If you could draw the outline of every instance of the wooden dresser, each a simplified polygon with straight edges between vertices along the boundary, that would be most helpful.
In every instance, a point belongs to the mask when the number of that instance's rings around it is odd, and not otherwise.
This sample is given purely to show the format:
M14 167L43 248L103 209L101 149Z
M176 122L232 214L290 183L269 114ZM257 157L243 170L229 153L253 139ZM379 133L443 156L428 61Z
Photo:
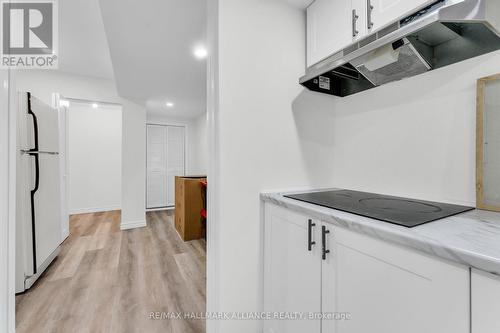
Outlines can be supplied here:
M185 241L203 238L203 226L201 212L204 207L204 189L201 182L206 180L206 176L187 176L181 177L177 176L175 179L175 227L181 238Z

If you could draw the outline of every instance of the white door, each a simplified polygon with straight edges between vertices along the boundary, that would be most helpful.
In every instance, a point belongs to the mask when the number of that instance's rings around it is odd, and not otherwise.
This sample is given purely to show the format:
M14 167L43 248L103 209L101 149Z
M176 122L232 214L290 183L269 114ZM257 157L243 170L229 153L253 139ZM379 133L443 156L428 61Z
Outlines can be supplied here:
M428 332L451 333L468 333L470 328L469 271L468 267L448 263L414 251L340 228L331 229L336 242L331 246L331 254L335 263L335 268L324 268L323 285L324 292L323 297L329 298L328 306L323 308L324 312L336 311L350 313L350 319L324 323L324 332L347 333L372 332L397 333L417 333Z
M311 240L317 243L308 250L308 242L309 218L277 206L266 204L265 209L265 263L264 302L265 312L290 314L295 313L321 313L321 261L319 247L318 229L321 224L317 221L310 220L317 225L311 228ZM264 321L264 333L321 333L321 320L293 318L280 318L280 319Z
M167 127L165 126L148 125L147 128L147 208L152 208L167 207L167 162L166 149Z
M352 9L351 0L315 0L307 9L307 65L310 66L339 51L351 43L353 34L352 29Z
M185 174L185 128L178 126L148 125L147 128L147 209L175 206L175 176L181 176Z
M167 180L166 184L167 188L167 206L174 206L175 202L175 176L181 176L185 175L185 128L178 126L167 126L167 153L166 164L167 162L166 170L167 170L166 174Z
M436 0L365 0L372 6L370 19L372 23L371 31L373 32L391 23L403 18L432 3Z

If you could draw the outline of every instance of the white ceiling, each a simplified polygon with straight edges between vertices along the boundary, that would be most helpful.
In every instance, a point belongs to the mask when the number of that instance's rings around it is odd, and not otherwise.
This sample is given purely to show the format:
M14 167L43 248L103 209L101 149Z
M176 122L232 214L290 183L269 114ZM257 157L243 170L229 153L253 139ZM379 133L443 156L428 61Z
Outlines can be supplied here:
M185 118L194 117L206 112L206 61L197 59L193 55L193 50L196 46L205 44L206 34L206 0L148 0L134 1L112 0L65 0L59 2L60 48L59 69L65 72L82 75L114 79L120 96L146 106L149 114ZM313 0L279 0L301 9L306 8ZM166 101L174 103L173 109L166 107Z
M115 0L100 0L101 9L106 33L108 38L117 89L121 96L146 105L150 113L187 118L199 115L206 111L206 61L196 59L193 54L194 47L205 44L206 10L206 0L170 0L166 1L152 0L131 1ZM165 104L170 100L175 106L168 109Z
M107 42L99 6L98 0L64 0L58 2L59 6L59 31L60 35L59 46L59 70L65 72L73 74L91 76L109 79L113 79L113 71Z

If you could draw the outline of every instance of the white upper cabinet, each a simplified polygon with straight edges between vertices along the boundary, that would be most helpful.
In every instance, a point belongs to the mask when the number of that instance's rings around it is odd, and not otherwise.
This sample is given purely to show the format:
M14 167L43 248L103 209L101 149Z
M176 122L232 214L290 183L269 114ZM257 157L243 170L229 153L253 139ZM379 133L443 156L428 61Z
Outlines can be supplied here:
M307 10L307 66L311 66L352 43L352 15L351 0L317 0L309 6Z
M362 38L367 35L368 31L367 24L367 9L366 11L367 0L352 0L352 11L351 15L352 33L352 40L353 42Z
M389 24L405 17L434 2L436 0L315 0L307 9L307 67L311 66L332 55L354 42L379 29Z
M434 0L366 0L367 4L367 9L368 19L366 23L367 24L367 28L370 27L370 32L373 32L396 20L401 19L426 6L436 1Z

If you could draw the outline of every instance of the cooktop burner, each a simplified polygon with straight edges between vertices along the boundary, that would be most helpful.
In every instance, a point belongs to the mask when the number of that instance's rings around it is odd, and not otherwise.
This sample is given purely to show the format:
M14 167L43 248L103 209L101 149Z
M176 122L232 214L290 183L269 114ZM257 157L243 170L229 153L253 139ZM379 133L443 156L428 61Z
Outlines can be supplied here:
M347 212L403 226L408 227L412 227L475 209L470 207L411 199L349 190L332 190L328 191L313 192L289 195L285 195L285 197Z

